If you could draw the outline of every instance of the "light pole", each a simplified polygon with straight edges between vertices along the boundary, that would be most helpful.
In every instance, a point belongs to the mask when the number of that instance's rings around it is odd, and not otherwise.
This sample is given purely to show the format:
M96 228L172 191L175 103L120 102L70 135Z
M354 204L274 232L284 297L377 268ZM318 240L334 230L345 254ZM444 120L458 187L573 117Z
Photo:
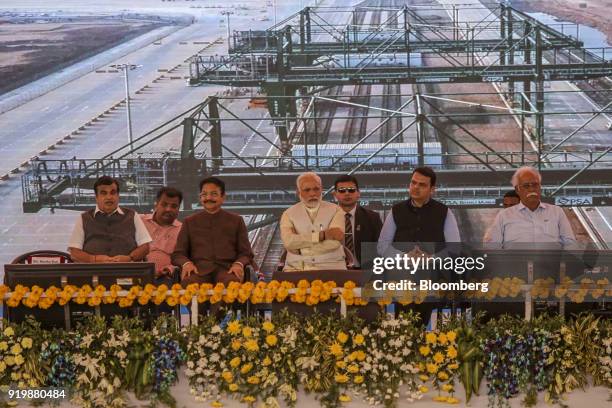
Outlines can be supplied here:
M222 11L221 14L226 16L227 18L227 38L228 54L230 50L230 15L234 14L233 12L227 11Z
M276 27L277 21L277 13L276 0L273 0L274 18L274 24Z
M114 64L110 66L116 69L121 69L124 73L125 85L127 116L128 137L130 148L130 150L133 150L133 139L131 117L130 97L129 92L129 81L128 72L142 66L126 63L123 64Z

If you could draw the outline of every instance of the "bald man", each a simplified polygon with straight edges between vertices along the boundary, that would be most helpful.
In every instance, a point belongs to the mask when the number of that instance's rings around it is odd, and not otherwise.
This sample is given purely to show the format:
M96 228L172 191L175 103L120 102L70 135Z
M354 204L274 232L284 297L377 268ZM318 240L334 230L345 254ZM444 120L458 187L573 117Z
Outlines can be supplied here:
M281 238L287 253L284 271L331 270L347 270L343 245L345 221L343 212L339 206L322 200L322 184L321 179L316 173L308 172L300 175L296 182L297 192L300 202L290 207L283 213L280 223Z

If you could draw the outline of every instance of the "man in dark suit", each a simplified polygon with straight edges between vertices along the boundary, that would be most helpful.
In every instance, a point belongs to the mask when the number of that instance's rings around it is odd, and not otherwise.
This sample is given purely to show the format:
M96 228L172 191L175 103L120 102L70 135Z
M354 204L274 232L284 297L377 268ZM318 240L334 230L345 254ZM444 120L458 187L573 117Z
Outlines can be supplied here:
M353 175L343 175L336 179L334 183L334 195L339 205L345 213L345 234L344 245L352 252L354 260L354 267L358 268L372 260L362 258L362 243L366 242L377 243L382 227L382 222L378 213L363 207L358 204L360 196L358 181Z

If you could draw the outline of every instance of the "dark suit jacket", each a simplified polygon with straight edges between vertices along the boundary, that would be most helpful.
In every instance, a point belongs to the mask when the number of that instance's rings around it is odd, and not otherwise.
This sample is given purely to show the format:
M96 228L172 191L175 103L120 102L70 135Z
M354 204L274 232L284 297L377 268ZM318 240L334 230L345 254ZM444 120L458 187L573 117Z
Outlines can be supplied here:
M362 267L364 263L361 256L361 242L370 242L374 243L378 242L379 237L383 224L380 215L373 211L362 207L358 205L355 214L355 234L354 238L355 248L355 254Z
M246 227L243 219L240 215L222 210L214 214L209 214L204 210L186 218L183 223L177 239L177 243L172 256L172 264L180 267L190 260L196 265L199 274L203 275L211 273L219 268L225 271L235 262L239 262L246 266L252 263L253 255Z

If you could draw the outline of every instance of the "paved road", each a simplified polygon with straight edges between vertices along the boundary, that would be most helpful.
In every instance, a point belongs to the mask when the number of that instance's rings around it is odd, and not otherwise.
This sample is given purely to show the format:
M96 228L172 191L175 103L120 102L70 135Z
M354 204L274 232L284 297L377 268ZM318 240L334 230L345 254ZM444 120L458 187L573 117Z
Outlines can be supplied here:
M195 24L175 32L163 40L161 45L150 44L113 62L118 63L127 62L143 66L130 75L130 86L133 91L149 85L144 93L133 95L132 115L134 135L140 135L175 115L202 101L205 97L221 90L218 86L186 87L184 79L153 81L161 75L157 69L168 69L181 65L170 76L187 76L188 67L184 60L201 50L205 45L193 42L213 41L221 36L225 40L226 27L220 24L219 9L188 9L185 3L166 3L172 13L182 12L195 14ZM0 175L10 170L84 124L125 97L122 74L102 73L90 73L0 116ZM0 217L0 263L10 262L16 255L35 249L55 249L64 250L77 213L70 211L58 211L53 215L46 209L36 214L23 214L21 208L22 194L19 176L14 176L0 184L0 193L6 199ZM125 108L120 108L86 128L67 143L50 152L45 158L98 158L127 142ZM228 7L250 3L257 6L249 14L244 10L234 10L244 15L232 16L232 29L266 28L271 22L259 22L261 1L242 1L224 2ZM106 12L125 9L125 2L114 0L101 5L75 0L67 0L46 9L61 9L79 12ZM161 3L139 0L129 3L132 9L152 13L169 11L160 7ZM17 4L0 1L0 9L41 10L40 2L27 1ZM278 1L278 19L297 8L297 3ZM204 52L223 54L227 51L224 41ZM163 142L173 145L170 139Z

